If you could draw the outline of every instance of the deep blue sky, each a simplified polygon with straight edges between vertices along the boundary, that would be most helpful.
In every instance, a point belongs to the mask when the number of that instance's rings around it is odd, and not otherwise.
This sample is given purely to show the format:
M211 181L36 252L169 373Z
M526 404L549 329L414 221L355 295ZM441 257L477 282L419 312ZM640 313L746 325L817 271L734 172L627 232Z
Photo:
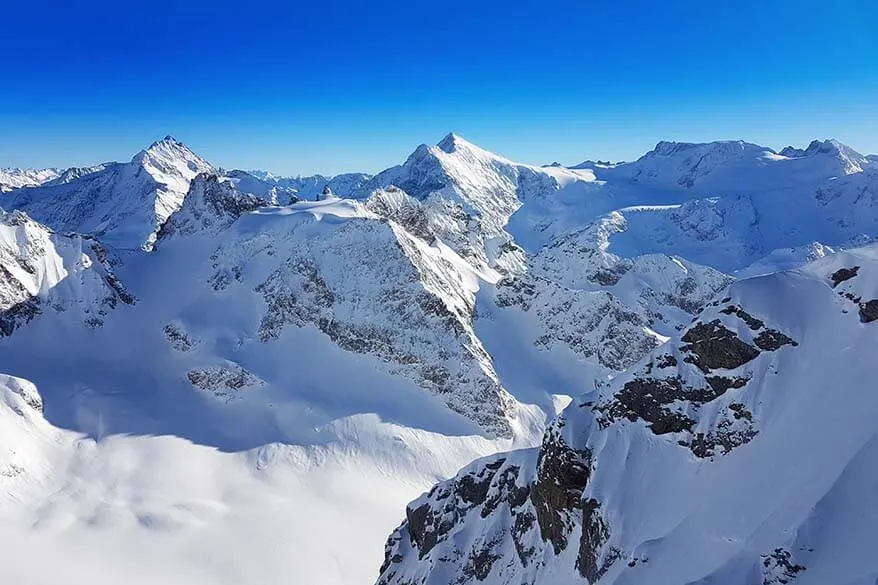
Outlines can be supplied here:
M379 169L398 163L421 142L435 142L452 130L485 147L524 162L576 162L588 158L631 159L652 147L659 139L702 140L741 138L778 148L790 143L803 146L813 137L835 137L862 151L878 152L878 3L874 0L819 0L584 2L451 0L359 3L324 0L279 3L198 1L78 2L4 0L0 13L0 166L65 166L123 159L165 134L173 134L217 165L266 169L287 174Z

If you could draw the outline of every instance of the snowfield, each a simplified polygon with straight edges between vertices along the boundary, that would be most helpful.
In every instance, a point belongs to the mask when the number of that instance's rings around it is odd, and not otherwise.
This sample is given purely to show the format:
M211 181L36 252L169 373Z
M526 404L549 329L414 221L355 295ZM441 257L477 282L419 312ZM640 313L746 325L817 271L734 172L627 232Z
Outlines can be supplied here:
M635 162L541 167L513 162L450 134L434 146L420 145L404 163L380 173L281 178L262 172L218 169L169 136L122 163L0 174L0 381L0 551L0 577L15 583L198 583L425 584L682 583L867 583L878 575L867 548L878 534L874 497L874 401L869 393L878 306L878 178L876 162L833 140L779 152L743 142L662 143Z

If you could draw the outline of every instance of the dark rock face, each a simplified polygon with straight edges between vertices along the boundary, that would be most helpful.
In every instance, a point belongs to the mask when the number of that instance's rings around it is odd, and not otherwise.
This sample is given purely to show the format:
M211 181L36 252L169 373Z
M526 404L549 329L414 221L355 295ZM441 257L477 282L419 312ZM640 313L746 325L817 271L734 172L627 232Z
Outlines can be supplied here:
M676 357L672 355L664 355L658 357L655 363L657 368L664 369L678 366L678 362Z
M619 551L611 550L602 563L598 564L600 550L608 540L610 535L608 526L599 513L600 506L597 500L593 498L587 498L582 505L583 512L582 519L582 535L580 541L579 553L576 562L576 567L584 578L590 583L595 583L619 557Z
M841 283L855 277L858 273L860 266L856 266L849 268L842 268L833 273L830 277L833 289Z
M658 435L692 429L694 421L686 415L665 407L678 400L686 400L685 396L692 389L686 388L679 377L658 378L638 378L626 383L621 390L614 395L614 400L607 405L597 407L598 411L605 412L611 419L626 418L633 422L640 420L647 422L651 430Z
M178 325L173 323L168 323L163 327L163 332L166 338L173 349L183 352L191 351L196 345L196 341L192 339L188 333Z
M657 435L676 433L694 433L679 439L679 445L690 448L697 457L711 457L717 454L726 454L736 447L749 442L758 432L752 421L752 413L731 406L723 412L709 430L695 430L701 407L733 390L743 388L750 380L750 375L718 375L712 371L716 369L735 369L752 361L763 351L774 351L786 345L795 347L799 344L783 332L766 327L764 322L734 304L720 310L721 314L736 316L754 331L761 330L753 341L756 347L743 341L717 318L707 323L697 322L680 339L687 344L679 348L684 355L683 362L694 365L702 375L703 384L692 381L674 354L659 355L644 366L642 374L624 383L611 399L593 407L601 426L606 426L621 418L634 422L642 421ZM727 303L732 299L728 298L713 304Z
M7 307L0 312L0 336L10 336L15 329L28 322L41 313L40 301L35 297L29 297L29 293L25 288L4 266L0 265L0 280L4 286L0 290L0 307ZM16 302L16 298L25 300Z
M631 269L631 262L620 261L616 264L605 268L596 269L593 273L587 275L588 280L604 286L612 286L618 283L622 277Z
M117 276L109 272L104 279L105 283L114 291L119 299L124 303L130 305L134 305L136 302L136 298L126 289Z
M563 421L559 419L545 434L537 463L537 477L531 492L531 499L535 508L541 535L543 540L551 543L556 554L559 554L568 547L568 537L573 528L581 510L581 499L590 475L591 453L586 450L577 450L568 446L560 436L560 429L563 425Z
M192 386L199 390L211 393L225 402L230 402L241 392L251 388L262 386L264 382L256 376L239 365L232 363L222 365L202 368L195 368L187 372L187 377Z
M867 323L878 320L878 299L874 299L860 304L859 314L862 322Z
M748 326L751 330L758 330L764 326L764 322L753 317L741 308L733 305L730 305L719 312L729 315L735 315L742 319Z
M406 537L417 550L419 559L424 559L440 544L451 538L455 530L466 523L476 521L475 513L483 519L495 514L510 514L509 532L498 534L488 540L481 540L459 548L455 545L452 559L444 557L438 561L448 563L458 576L454 583L465 583L485 580L490 574L497 560L502 558L502 543L508 539L512 541L522 566L528 566L536 550L524 538L535 525L535 517L529 500L531 485L518 485L521 468L502 457L488 462L453 479L435 486L427 495L407 508L405 522L388 540L385 550L385 557L378 584L398 583L394 566L404 559L398 548Z
M643 420L655 434L659 435L692 430L695 421L686 414L675 409L671 406L678 401L690 402L696 408L721 396L729 389L741 388L748 382L748 378L712 376L704 378L708 384L708 388L698 388L685 385L679 376L663 378L636 378L626 383L620 391L615 394L611 402L594 408L608 417L610 421L625 417L631 421Z
M695 456L702 458L708 458L718 454L726 454L738 447L747 443L755 437L758 432L752 423L752 414L742 403L733 403L728 406L728 410L731 416L720 421L715 428L706 433L697 433L689 446Z
M409 196L401 190L391 186L372 195L366 202L366 208L380 216L399 224L411 233L427 242L432 242L435 237L435 233L431 227L426 210L420 201Z
M440 537L444 537L451 527L450 525L436 525L436 519L429 504L424 504L415 509L409 508L406 509L406 519L408 523L408 527L413 543L419 548L419 558L423 558L437 543Z
M734 377L712 376L707 376L705 379L713 391L716 397L720 396L730 389L736 389L741 388L746 385L749 380L747 377Z
M242 215L271 204L271 201L255 195L241 192L233 185L220 179L217 175L210 173L200 173L192 182L188 193L180 210L169 218L159 229L156 236L159 241L176 234L190 235L206 229L227 227Z
M756 358L759 354L758 350L740 340L735 333L726 328L718 319L708 323L699 323L690 328L682 338L683 342L688 343L680 349L691 354L686 360L691 362L704 372L719 368L728 369L734 369Z
M767 329L763 331L754 339L754 343L761 349L767 351L774 351L785 345L798 346L798 342L781 332L774 329Z
M103 268L103 280L115 294L116 298L126 304L131 305L136 304L137 298L127 290L121 280L114 274L113 269L115 262L111 259L103 245L97 240L89 236L81 236L84 242L91 250L97 263ZM111 306L115 306L115 298L113 298Z
M501 559L502 555L494 551L501 539L496 539L485 544L482 548L477 551L473 551L468 557L466 565L463 567L462 572L465 577L474 578L479 581L484 581L489 575L495 561Z
M787 585L797 578L799 573L806 570L806 566L795 563L791 560L792 556L789 550L781 548L776 548L771 553L761 555L763 567L763 585Z
M495 511L500 504L508 504L513 511L519 508L527 501L530 490L528 486L518 487L516 482L520 469L515 465L504 466L507 460L500 458L471 473L462 476L448 485L442 484L433 488L428 497L432 500L415 508L407 507L406 514L411 541L418 547L420 559L426 556L438 543L443 541L451 530L457 525L470 510L483 506L480 513L481 517L485 518ZM475 563L484 567L484 562Z
M591 452L586 449L575 449L565 443L560 432L566 423L560 418L546 431L537 462L537 476L531 491L531 501L534 506L542 540L550 543L556 555L568 548L570 534L579 523L582 527L576 565L581 575L591 582L595 582L617 558L618 552L609 550L600 564L602 550L610 536L609 527L599 513L600 504L595 498L582 498L591 474Z

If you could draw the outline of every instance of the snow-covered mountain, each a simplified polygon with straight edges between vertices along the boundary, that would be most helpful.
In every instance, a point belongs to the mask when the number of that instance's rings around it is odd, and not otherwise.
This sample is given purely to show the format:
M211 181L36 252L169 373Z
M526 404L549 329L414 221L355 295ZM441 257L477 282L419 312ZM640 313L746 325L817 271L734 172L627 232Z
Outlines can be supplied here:
M4 197L3 207L24 210L32 217L54 229L94 235L107 245L122 249L152 248L158 230L167 218L180 207L189 188L189 183L198 173L212 171L212 166L174 138L168 136L135 155L129 163L106 164L99 170L82 173L68 182L13 191Z
M57 176L50 180L40 183L44 185L52 185L69 183L86 175L104 170L107 167L114 163L104 163L85 167L70 167L60 172Z
M476 462L407 506L406 521L389 538L380 584L729 583L866 583L878 577L878 563L870 552L878 527L875 466L878 441L873 421L878 412L878 397L870 391L878 323L878 247L873 246L824 258L802 269L739 281L710 304L688 328L609 383L575 401L550 426L539 448L498 455Z
M333 176L316 175L289 177L276 176L266 171L251 170L249 171L234 171L240 173L246 173L276 187L291 191L298 199L314 201L328 188L334 194L339 197L350 197L372 178L369 174L361 173L345 173Z
M19 188L39 185L55 179L61 174L61 170L52 168L42 169L0 168L0 193L4 193Z
M17 329L44 312L49 312L59 321L70 327L101 327L107 315L119 302L131 305L136 301L115 276L102 245L93 239L78 235L58 236L20 211L8 213L0 211L0 313L0 336L10 336Z
M847 257L844 249L876 236L875 176L870 160L833 141L786 154L738 141L693 145L663 143L634 163L535 166L512 162L451 134L434 146L420 145L404 163L375 175L280 178L263 173L217 169L170 136L146 149L131 161L70 170L43 184L3 194L4 216L0 267L6 274L0 345L1 388L0 415L10 421L8 473L0 471L0 546L12 541L32 552L50 550L81 580L112 582L146 551L157 560L149 582L368 582L374 578L384 542L410 499L477 458L519 448L502 463L475 464L473 473L496 474L516 502L534 477L546 424L566 405L569 420L588 391L605 410L589 411L611 430L622 425L612 397L625 382L646 377L644 362L690 334L700 310L738 278ZM761 351L756 364L791 350L801 331L781 318L744 305L710 307L722 322L764 323L738 336ZM692 419L687 448L672 444L688 457L724 448L700 417L699 411L673 411L669 420ZM833 291L854 313L873 314L868 291L849 278ZM721 380L681 360L680 373L697 399ZM414 561L401 549L403 574L441 581L449 567ZM752 387L759 372L735 371L724 394ZM532 563L509 574L535 576L555 569ZM483 530L468 514L454 512L469 535ZM549 558L531 525L523 543ZM24 395L44 402L44 412L21 409ZM492 564L479 556L467 570L479 575ZM573 543L567 520L549 529ZM24 554L12 570L24 575L32 564ZM544 436L565 435L555 422ZM436 555L457 554L436 542ZM576 565L557 562L558 576ZM732 284L745 290L760 279Z
M739 141L698 144L661 142L655 149L634 162L611 165L586 165L595 175L606 202L604 210L594 209L621 227L609 241L608 250L626 258L654 252L675 255L728 272L752 273L751 264L764 264L773 257L789 256L784 250L805 248L815 245L832 248L858 246L873 240L877 232L875 196L877 167L870 160L835 140L813 141L807 149L783 148L786 155L776 154L771 149ZM778 264L774 269L790 267Z

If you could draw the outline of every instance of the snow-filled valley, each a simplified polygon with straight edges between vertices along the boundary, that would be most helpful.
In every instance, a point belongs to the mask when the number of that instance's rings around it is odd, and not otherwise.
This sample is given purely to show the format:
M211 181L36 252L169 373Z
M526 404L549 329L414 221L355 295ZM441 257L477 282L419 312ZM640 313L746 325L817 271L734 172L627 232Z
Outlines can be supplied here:
M869 547L878 538L874 371L878 309L878 163L833 140L776 151L740 141L693 144L662 142L635 162L543 167L516 163L450 134L433 146L421 145L401 164L376 174L300 177L218 168L169 136L124 162L70 169L0 170L0 499L0 578L13 583L275 583L412 585L601 583L734 584L875 583L878 569Z

